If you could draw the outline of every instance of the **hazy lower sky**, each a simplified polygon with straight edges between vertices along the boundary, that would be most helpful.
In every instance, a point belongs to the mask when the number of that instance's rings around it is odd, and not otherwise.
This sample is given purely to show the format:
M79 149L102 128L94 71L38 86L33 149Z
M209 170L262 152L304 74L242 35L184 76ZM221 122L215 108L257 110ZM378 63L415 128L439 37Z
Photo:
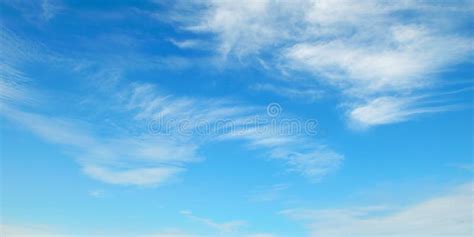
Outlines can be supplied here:
M0 0L0 136L1 179L0 234L5 237L28 236L201 237L384 237L473 236L473 175L474 5L472 1L378 1L310 0L180 1L140 0L134 1Z

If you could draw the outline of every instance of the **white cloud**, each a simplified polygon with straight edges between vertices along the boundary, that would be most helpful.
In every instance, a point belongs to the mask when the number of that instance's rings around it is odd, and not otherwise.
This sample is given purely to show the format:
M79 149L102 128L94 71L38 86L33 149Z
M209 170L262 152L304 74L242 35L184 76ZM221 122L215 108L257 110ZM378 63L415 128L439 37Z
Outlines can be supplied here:
M406 99L400 98L386 97L382 97L371 101L367 104L356 108L350 112L350 116L351 120L359 124L364 125L375 125L391 123L402 121L407 119L412 113L407 112L405 109L406 106L410 105Z
M88 132L87 125L77 121L61 119L62 118L52 118L34 113L24 112L13 108L7 105L3 106L1 111L3 116L19 124L35 133L37 135L45 139L50 142L70 146L76 146L82 148L86 148L95 147L97 142L95 140Z
M22 77L21 73L17 75L11 75L18 72L13 71L14 69L7 68L6 69L7 65L0 65L0 100L3 104L4 102L9 103L23 103L32 104L36 102L33 96L32 97L33 92L28 90L20 84L22 83L17 80L10 80L6 78L18 77Z
M217 33L220 44L218 50L224 57L231 53L237 54L239 56L244 56L259 50L262 44L265 44L272 39L276 38L277 34L272 28L265 27L261 27L263 22L263 18L267 17L267 11L270 1L245 1L241 2L231 1L213 1L209 2L209 11L203 20L196 25L190 26L187 28L196 32L205 31L209 31Z
M207 218L200 217L195 215L190 211L184 210L185 211L181 211L181 214L195 221L199 222L219 231L220 232L226 233L230 233L234 232L238 230L248 224L244 221L239 220L235 220L226 222L217 222Z
M304 176L313 181L318 182L321 178L338 169L344 159L344 157L328 148L319 146L303 152L300 152L282 149L276 149L272 151L270 156L275 159L283 159L287 161L290 167L290 170L300 173Z
M274 234L266 233L254 233L252 234L244 235L244 237L275 237L275 235Z
M223 222L218 222L214 220L207 218L194 215L191 211L184 210L179 213L194 221L202 224L212 229L213 234L201 235L197 236L221 236L256 237L275 237L275 235L271 233L263 232L249 232L243 229L250 225L245 221L239 220L235 220Z
M45 225L16 225L0 223L0 235L4 237L72 237L72 235L60 234L61 233L57 230Z
M61 10L62 9L57 2L49 0L42 0L41 3L41 11L42 9L41 15L41 19L46 22L50 20L56 16Z
M282 183L278 184L272 185L268 187L262 187L257 190L253 191L250 197L251 202L252 201L259 202L267 202L274 201L278 199L282 196L282 193L290 187L290 185Z
M212 141L244 139L251 147L266 148L271 157L284 161L290 170L301 174L314 180L318 180L337 168L343 157L339 155L334 159L336 153L327 149L319 151L320 146L308 141L304 130L294 134L285 133L285 128L264 119L262 124L257 124L259 120L246 120L256 116L268 117L263 106L258 113L256 107L241 105L231 101L221 100L213 100L179 97L163 94L151 85L135 85L124 91L111 91L105 87L106 92L117 95L112 101L113 107L121 108L118 112L113 110L105 110L111 113L127 114L111 124L117 126L110 134L102 135L96 131L103 129L111 123L98 123L94 124L76 119L69 119L32 112L24 112L10 103L5 103L1 111L3 116L29 130L40 137L52 143L60 145L79 162L85 174L93 178L107 183L128 185L155 186L170 180L178 174L184 172L186 164L203 160L198 154L200 146ZM277 148L284 149L286 153L276 152ZM142 124L141 128L136 129L136 124ZM230 126L229 131L224 128ZM336 162L332 166L329 162ZM306 146L306 150L300 149Z
M336 153L325 147L325 151L319 151L321 146L312 140L304 129L291 133L291 129L271 122L263 106L247 105L234 100L181 97L168 94L150 84L130 83L122 77L122 71L116 67L108 68L101 64L95 66L99 68L94 74L95 62L87 61L87 71L81 66L74 72L83 75L92 90L82 96L78 104L70 103L68 106L81 108L73 116L63 117L59 114L49 115L40 112L42 103L55 101L53 90L47 93L51 101L44 101L32 91L34 81L17 69L32 61L42 61L38 55L45 55L46 61L51 62L59 58L64 65L72 64L77 68L77 61L63 57L53 56L47 50L19 38L8 29L1 39L6 55L2 54L1 78L0 85L2 107L0 113L5 117L49 142L59 145L80 164L84 173L95 179L112 184L151 186L162 184L186 170L186 164L203 160L198 154L200 147L206 143L225 140L242 140L251 148L261 148L273 158L277 158L288 165L288 170L297 172L316 180L335 170L342 159L331 159L338 165L329 165L327 153ZM91 116L107 116L105 120L83 119ZM285 151L286 155L275 156L277 148ZM288 116L281 116L273 120L283 120ZM254 118L263 118L262 122Z
M205 49L209 46L204 42L199 40L180 40L170 39L169 41L173 44L179 48L184 49Z
M200 234L192 234L186 231L181 230L177 229L168 229L166 230L160 231L155 233L141 236L142 237L207 237L220 236L251 237L275 237L275 235L268 233L240 233L232 234L228 232L223 235L222 236L222 232L220 233L204 234L206 235Z
M182 164L198 160L195 147L184 143L176 143L153 137L127 137L103 138L92 133L91 125L82 123L78 121L72 121L20 111L4 106L2 110L2 115L30 130L47 141L57 144L64 145L66 150L73 154L83 166L84 173L103 182L115 184L126 184L150 186L160 184L183 171Z
M301 67L323 77L331 83L341 87L352 86L356 88L350 88L350 92L365 95L369 95L375 92L396 92L417 89L429 85L432 81L427 77L446 66L458 62L464 59L472 49L470 39L453 36L438 35L425 28L415 25L396 25L391 27L389 33L384 35L387 39L377 39L382 36L374 35L369 36L382 42L363 43L365 39L343 38L321 43L302 43L294 45L285 52L285 56L296 67Z
M25 1L7 0L2 2L2 3L14 8L19 11L24 18L32 24L37 26L41 23L42 24L48 23L48 21L52 20L57 14L61 12L64 8L60 1L54 0Z
M141 236L144 237L197 237L197 235L194 235L181 230L175 229L168 229L170 230L165 230L155 233Z
M355 128L366 128L371 126L378 125L401 122L409 119L417 115L421 114L441 112L456 109L456 106L451 106L447 105L443 106L438 105L424 106L418 106L416 101L420 101L420 98L400 97L378 97L380 98L375 98L366 104L361 104L357 105L349 112L349 116Z
M452 167L463 170L469 172L474 172L474 165L471 161L471 163L459 163L449 164L450 167Z
M299 1L289 4L285 1L212 1L202 6L205 10L194 15L195 20L182 22L188 30L196 32L212 32L218 45L217 53L225 58L236 57L242 62L253 57L260 61L260 56L264 54L267 59L262 67L276 69L287 75L293 71L308 72L314 79L315 84L326 84L339 90L343 104L349 101L378 101L382 98L392 97L401 98L406 96L417 97L438 82L434 79L441 72L456 64L468 61L473 50L472 39L457 26L464 24L459 16L468 16L473 6L466 2L447 4L433 2L405 1L398 3L374 1L315 0L313 1ZM404 106L392 106L391 114L401 114L379 122L372 122L376 117L367 118L364 126L368 127L407 120L418 115L432 111L415 101L404 100ZM264 90L270 90L279 94L298 95L297 92L265 86ZM380 111L376 111L378 107L371 107L374 115L385 113L386 106L382 106ZM357 117L349 116L348 121L359 123ZM300 94L305 94L305 88L301 88ZM291 82L300 84L297 79Z
M468 183L457 188L450 193L445 195L432 198L410 206L398 209L388 209L384 207L370 207L320 210L302 209L292 209L281 212L293 219L303 221L310 231L311 236L318 236L333 237L342 236L369 237L376 236L421 237L444 236L472 236L474 230L472 224L474 220L472 210L474 184Z
M107 183L116 184L148 185L159 184L166 180L168 180L173 176L183 171L183 169L178 167L169 166L165 166L150 168L132 168L124 170L113 170L113 169L96 166L85 166L84 169L85 174L102 181Z
M89 196L96 198L100 198L105 196L105 191L97 189L95 190L90 190L88 193Z
M304 128L298 132L292 131L290 127L281 126L276 120L286 120L285 116L272 120L264 113L265 109L261 107L242 105L232 101L220 100L200 100L193 98L181 98L160 94L156 88L150 85L141 85L134 88L131 92L130 101L128 105L131 110L138 109L139 113L135 118L142 121L155 120L157 129L165 127L168 133L181 142L188 140L196 144L201 144L208 141L235 140L242 140L247 142L251 147L266 148L271 158L282 160L288 164L289 170L297 172L314 180L318 180L338 168L344 157L330 149L316 144L309 139ZM303 121L298 121L301 126Z
M314 102L322 98L324 92L321 90L314 89L310 88L293 88L286 86L278 86L271 84L266 83L268 84L257 84L249 88L256 91L268 91L287 98L294 99L304 100L310 102Z

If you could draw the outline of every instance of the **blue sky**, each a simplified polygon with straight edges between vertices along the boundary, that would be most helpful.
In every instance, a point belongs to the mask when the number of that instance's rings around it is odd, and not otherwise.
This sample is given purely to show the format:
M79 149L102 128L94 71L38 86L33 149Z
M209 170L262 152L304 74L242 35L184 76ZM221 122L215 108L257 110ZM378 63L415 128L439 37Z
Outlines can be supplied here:
M472 1L305 1L103 1L1 0L0 49L1 193L0 230L3 236L213 236L274 237L278 236L353 237L397 236L473 236L473 39L473 5Z

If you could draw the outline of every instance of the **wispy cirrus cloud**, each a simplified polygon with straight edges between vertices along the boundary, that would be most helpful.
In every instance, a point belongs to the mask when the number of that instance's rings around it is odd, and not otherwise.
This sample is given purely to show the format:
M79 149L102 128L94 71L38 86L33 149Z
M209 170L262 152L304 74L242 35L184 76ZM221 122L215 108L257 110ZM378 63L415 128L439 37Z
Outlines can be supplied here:
M224 100L198 100L190 98L176 98L172 96L161 95L152 85L140 85L133 90L129 105L129 109L141 111L134 118L143 121L152 122L158 133L163 129L172 137L180 141L191 141L196 144L202 144L209 141L238 140L247 142L250 147L264 148L268 156L272 159L284 161L288 166L288 170L300 173L309 178L316 181L338 168L343 160L343 156L323 145L310 140L311 132L308 126L317 124L309 123L316 121L294 120L280 114L278 118L269 116L265 108L258 106L240 105L232 101ZM283 123L285 122L295 122L302 127L291 127L296 123Z
M0 65L0 101L5 102L28 103L26 104L36 103L34 96L33 97L34 92L28 89L23 85L26 81L26 77L19 71L14 68L12 68L7 65Z
M0 235L8 237L19 237L40 236L63 237L70 237L75 235L65 234L60 231L49 226L43 225L28 225L8 224L2 223L0 226Z
M209 49L210 45L206 42L201 40L192 40L188 39L186 40L182 40L170 39L169 41L174 45L179 48L182 49L199 49L203 50L205 49Z
M209 218L198 216L194 214L188 210L183 210L179 213L184 216L195 222L197 222L205 226L206 226L212 230L212 234L200 235L198 236L224 236L255 237L274 237L277 236L271 233L263 232L250 232L244 229L250 225L248 222L241 220L233 220L229 221L221 222L216 221Z
M127 80L120 69L85 60L75 60L59 55L49 57L48 50L39 47L34 51L22 50L30 47L27 41L14 37L2 38L9 52L19 58L2 58L3 72L0 89L5 92L2 97L2 116L23 127L47 141L62 146L63 150L76 159L85 174L95 179L112 184L150 186L160 185L186 171L186 164L202 161L205 157L199 155L199 148L209 142L229 140L240 140L245 142L250 149L261 148L268 157L284 162L290 171L300 173L312 180L318 180L327 174L337 169L343 159L343 155L332 156L337 153L311 139L316 125L315 121L291 120L291 115L286 116L277 111L277 117L269 116L266 107L259 105L250 105L223 98L214 99L179 96L164 92L155 85L144 83L133 83ZM44 53L47 63L51 59L61 60L62 66L73 64L73 73L80 74L90 90L77 101L73 101L66 106L78 108L76 116L47 113L43 113L40 105L34 106L25 102L30 100L39 101L44 98L35 97L30 91L36 91L33 78L17 69L31 60L40 61L39 53ZM108 120L83 119L97 116L106 113ZM296 130L281 121L298 121ZM54 100L54 93L49 92L50 98ZM99 70L92 70L94 64ZM328 165L331 160L336 165ZM55 104L60 107L65 105Z
M183 171L183 168L176 167L170 166L161 166L149 168L143 168L123 169L125 170L106 168L98 166L85 166L83 172L93 178L100 180L107 183L114 184L129 184L145 186L150 185L157 185L169 180L172 177Z
M259 202L268 202L275 201L281 197L283 193L284 192L288 189L289 189L290 185L285 183L279 183L281 184L276 184L266 187L261 187L258 189L253 191L250 196L249 199L250 201Z
M233 140L242 140L247 142L250 147L264 148L270 158L283 161L288 165L288 170L300 173L312 180L317 180L337 169L344 157L309 140L303 129L292 133L286 132L287 128L271 121L262 106L259 111L254 107L236 105L233 101L197 100L193 98L181 98L160 93L151 85L136 85L125 91L116 93L121 97L114 102L119 111L108 111L107 113L124 113L128 116L115 123L122 127L106 137L95 132L108 124L93 124L76 119L70 119L24 111L7 104L2 107L2 115L50 142L61 145L79 161L85 174L107 183L116 184L154 186L170 179L185 170L185 164L202 160L198 153L200 146L212 141ZM141 128L130 134L129 127L133 127L135 123L142 124ZM261 116L267 120L252 120L253 116Z
M7 0L2 2L2 3L14 8L22 14L24 18L34 24L38 24L40 22L45 23L51 20L58 14L63 10L64 6L60 1L54 0L45 0L29 2L13 0Z
M472 206L473 184L468 183L455 188L449 193L431 198L407 207L397 208L389 208L382 206L349 208L317 210L311 209L291 209L280 212L293 219L303 222L307 227L311 236L325 236L329 237L344 236L362 236L366 237L385 236L423 237L434 236L471 236L474 230L472 224L473 219Z
M218 230L219 232L226 233L230 233L234 232L238 230L244 226L247 225L245 221L237 220L219 223L207 218L200 217L195 215L190 211L186 210L184 210L179 213L193 220L201 223L206 225L211 228Z
M250 89L257 91L273 93L289 99L302 100L309 102L314 102L322 98L324 94L324 90L309 88L298 88L300 87L293 88L286 85L277 86L277 85L267 83L265 84L257 84L250 87Z
M168 230L163 230L152 234L148 234L140 236L141 237L196 237L199 235L192 234L182 230L176 229L166 229Z
M113 184L151 186L155 186L168 180L184 170L182 167L184 163L193 162L199 159L196 153L196 146L183 142L177 143L160 136L150 136L146 129L138 134L130 134L127 127L132 125L126 120L118 122L124 126L114 133L107 136L100 135L98 131L105 128L80 118L65 116L46 114L39 112L50 103L42 94L40 89L36 88L37 82L35 78L22 72L21 68L34 62L61 62L62 66L68 65L76 60L63 56L52 54L48 49L23 39L18 36L10 30L2 28L1 45L2 50L0 72L1 107L0 112L3 117L20 126L49 142L61 146L66 153L74 157L82 167L83 172L94 179ZM94 78L86 78L93 80L98 90L90 94L112 92L118 82L120 74L113 70L106 73L101 73ZM84 106L81 104L75 104L79 108ZM55 99L53 95L48 98ZM103 108L97 111L104 111Z
M403 98L391 96L392 97L377 97L367 102L367 104L360 104L355 106L352 110L348 112L348 116L351 120L353 128L363 129L372 126L387 124L405 121L421 114L436 113L459 109L462 108L462 105L444 105L439 103L429 104L429 100L423 98L407 97Z
M239 62L251 61L252 58L266 57L265 69L271 68L280 71L287 77L293 73L306 72L315 85L325 85L338 90L343 104L349 101L353 104L346 108L347 119L351 124L356 123L365 128L404 121L423 114L430 113L434 110L443 111L444 104L438 108L428 107L416 100L404 100L381 103L389 97L398 98L431 95L430 89L439 82L435 79L438 74L461 62L469 62L469 55L473 52L472 37L467 33L462 34L452 29L462 29L473 8L472 4L462 1L454 3L434 3L414 1L405 1L399 4L369 0L365 1L327 0L325 1L299 1L290 3L285 1L212 1L201 5L204 10L194 13L192 20L176 20L184 25L185 29L195 33L213 33L215 42L218 46L215 52L226 61L237 58ZM265 86L261 89L274 91L278 94L297 95L297 92ZM353 115L369 106L374 116L363 118ZM390 113L393 118L375 122L377 114ZM306 94L304 87L299 94ZM291 83L301 84L297 79Z
M47 141L64 146L65 151L72 154L82 166L85 174L107 183L116 184L154 186L162 183L178 173L183 172L182 164L197 159L193 147L186 147L184 143L175 144L154 138L150 139L143 137L102 137L92 132L94 126L75 120L70 120L21 111L4 106L1 111L3 116L31 131Z

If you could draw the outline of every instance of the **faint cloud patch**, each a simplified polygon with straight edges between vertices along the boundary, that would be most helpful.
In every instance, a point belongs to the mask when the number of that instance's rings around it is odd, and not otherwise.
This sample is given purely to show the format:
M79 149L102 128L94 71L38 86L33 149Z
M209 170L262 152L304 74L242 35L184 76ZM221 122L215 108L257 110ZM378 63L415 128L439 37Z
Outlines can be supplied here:
M290 188L290 185L285 183L280 183L282 184L275 184L270 186L257 188L257 189L250 194L249 200L255 202L269 202L277 200L283 197L283 193L288 189Z
M202 223L209 227L217 230L223 233L230 233L238 231L242 227L247 225L248 224L244 221L240 220L236 220L225 222L217 222L213 220L207 218L201 217L194 215L191 211L187 210L184 210L180 212L183 216L185 216L193 220Z
M285 210L279 213L301 222L308 228L310 236L340 237L345 236L364 236L368 237L391 236L418 237L445 236L459 236L466 237L471 236L473 232L472 201L473 189L474 185L471 183L466 183L455 188L449 193L442 195L433 197L409 206L394 208L388 208L385 206L375 206L334 209L291 209Z
M470 172L474 172L474 164L472 163L457 163L453 164L450 164L447 166L459 169Z
M89 196L96 198L101 198L105 197L106 193L104 190L97 189L95 190L90 190L88 193Z

